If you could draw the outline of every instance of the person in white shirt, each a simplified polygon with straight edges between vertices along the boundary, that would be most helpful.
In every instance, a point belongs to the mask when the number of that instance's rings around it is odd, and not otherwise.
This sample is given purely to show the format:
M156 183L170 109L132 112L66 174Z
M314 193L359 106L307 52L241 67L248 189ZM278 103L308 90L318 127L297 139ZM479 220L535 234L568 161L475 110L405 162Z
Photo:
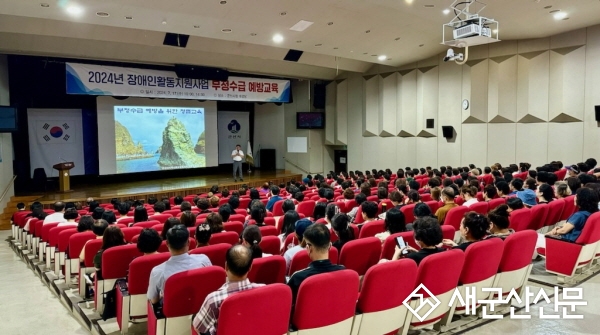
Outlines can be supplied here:
M462 196L465 201L462 206L469 207L474 204L478 202L478 200L476 197L477 193L477 189L473 186L464 185L461 189L460 191Z
M65 204L60 201L56 201L53 206L55 213L53 213L49 215L44 218L43 225L50 223L60 223L67 222L67 219L64 218Z
M78 224L75 220L80 216L75 208L70 208L65 211L63 215L66 220L66 222L62 222L57 225L57 227L69 226L76 227L78 226Z
M239 176L241 181L243 181L242 167L242 163L244 156L244 154L242 150L241 151L241 147L238 143L238 145L236 145L236 150L233 151L231 156L233 159L233 174L234 182L238 181L237 180L236 171L239 170Z

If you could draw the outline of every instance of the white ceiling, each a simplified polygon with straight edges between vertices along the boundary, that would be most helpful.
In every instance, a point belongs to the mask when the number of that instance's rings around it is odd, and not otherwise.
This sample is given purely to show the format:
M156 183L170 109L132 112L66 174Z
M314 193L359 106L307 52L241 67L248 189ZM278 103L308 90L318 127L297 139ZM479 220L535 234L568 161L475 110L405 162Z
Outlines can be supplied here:
M0 52L167 64L184 63L225 67L231 70L303 78L333 79L341 71L365 72L375 63L397 67L436 55L446 49L441 43L442 24L447 23L452 17L441 12L453 2L448 0L229 0L223 5L217 0L0 0ZM499 37L503 40L544 37L600 23L600 0L486 0L488 6L480 15L500 21ZM162 46L165 31L192 35L186 49ZM303 50L304 54L298 63L283 62L283 58L289 48ZM307 20L315 23L302 33L288 29L300 20ZM84 11L78 18L68 14L65 8L74 4L81 6ZM566 12L569 19L557 21L549 12L556 9ZM284 41L279 44L272 42L272 36L277 33L284 35ZM96 12L108 12L110 17L98 17ZM390 60L378 61L378 55L386 55ZM223 33L221 29L231 29L232 33ZM41 6L42 2L49 4L48 9ZM429 9L423 5L435 5Z

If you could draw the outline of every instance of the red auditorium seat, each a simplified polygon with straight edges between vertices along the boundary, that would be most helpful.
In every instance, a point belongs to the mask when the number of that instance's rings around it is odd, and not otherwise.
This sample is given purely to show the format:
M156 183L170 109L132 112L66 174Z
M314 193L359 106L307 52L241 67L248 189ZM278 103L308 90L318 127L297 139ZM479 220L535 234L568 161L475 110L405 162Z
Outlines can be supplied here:
M166 280L164 289L163 308L164 319L157 319L154 313L153 308L149 301L147 305L148 313L148 335L167 335L190 334L190 322L192 315L198 312L207 295L218 289L225 283L226 275L225 270L216 266L212 266L181 272L173 275Z
M265 225L267 226L263 226L259 227L260 230L263 237L268 236L278 236L278 232L277 228L273 225Z
M382 199L378 204L378 215L382 214L383 212L383 204L387 205L386 206L386 211L394 207L390 199Z
M439 202L437 201L429 201L425 202L429 207L431 210L432 214L436 214L435 213L440 206Z
M248 333L248 325L252 325L253 330L262 335L276 335L287 334L289 323L288 323L291 310L292 299L291 290L287 285L281 284L274 284L249 290L238 293L227 298L222 304L220 309L217 330L218 335L236 335ZM247 307L253 305L260 301L261 310L269 312L256 318L256 312Z
M529 225L530 225L531 221L531 210L528 208L525 208L512 211L509 218L510 224L510 228L514 229L515 231L519 231L526 230Z
M182 212L181 211L180 209L173 209L169 210L166 210L162 212L163 215L170 214L168 215L175 216Z
M415 220L414 214L414 210L415 204L407 204L409 205L402 206L400 209L400 210L404 215L406 224L413 223Z
M432 199L431 194L427 193L425 193L421 195L420 198L421 201L424 202L432 201Z
M492 210L501 205L506 203L506 199L504 198L497 198L490 200L488 203L488 211L492 211Z
M239 208L242 209L247 209L250 203L250 199L249 198L245 198L241 197L240 200Z
M558 199L553 201L548 204L549 207L548 212L544 226L551 226L559 222L563 210L565 206L565 200L563 199Z
M346 207L346 205L347 203L343 201L336 201L335 203L338 207L342 213L348 213L349 211Z
M38 257L38 259L41 263L44 259L45 254L46 256L46 249L48 245L50 230L58 225L58 223L48 223L43 225L41 230Z
M565 176L566 176L567 170L564 168L560 170L555 172L556 177L557 175L557 180L564 180Z
M226 254L229 249L231 245L227 243L221 243L217 244L213 244L208 246L196 248L188 252L193 255L196 254L202 254L206 255L214 266L218 266L224 269L225 268Z
M460 224L464 216L468 211L469 213L469 208L462 206L458 206L453 208L448 211L444 220L443 225L447 225L451 226L456 230L454 231L459 231L460 227Z
M385 224L384 220L375 220L364 224L360 230L358 237L360 239L368 237L374 237L376 234L381 233L385 231Z
M408 315L408 310L403 304L416 286L417 266L414 261L406 259L374 265L366 273L363 278L361 291L358 298L352 330L352 334L358 335L385 334L393 333L403 326ZM388 285L390 278L394 278L395 285Z
M487 202L481 201L473 204L469 207L469 211L473 211L482 215L487 215L489 205Z
M379 199L377 195L372 195L367 197L367 201L374 202L374 203L378 203Z
M238 234L239 235L242 233L243 229L243 223L235 221L236 222L224 222L223 225L223 229L226 231L230 232L234 232Z
M409 315L406 321L404 331L423 329L437 324L450 310L449 303L459 281L465 258L463 251L458 249L453 249L431 255L423 259L418 267L416 283L426 288L430 293L421 288L418 293L423 295L423 299L435 304L435 301L430 301L431 295L439 300L439 305L426 317L421 322L415 315ZM421 306L421 301L414 296L410 303L411 307L422 316L431 309L423 308L417 311L416 309Z
M86 289L85 280L85 274L89 274L94 272L95 270L93 262L93 258L101 247L103 242L102 239L91 239L85 246L84 261L83 267L80 266L79 273L79 293L81 297L85 297L85 287Z
M129 265L127 285L122 288L117 287L116 293L117 311L116 316L118 324L122 334L127 333L130 319L147 318L147 292L149 284L149 279L151 271L154 267L163 263L169 259L170 253L160 253L136 258Z
M364 222L364 220L362 216L362 207L360 206L358 206L358 209L354 218L353 224L360 224Z
M155 220L160 222L160 223L164 224L169 217L172 217L172 215L168 214L155 214L150 216L149 216L148 220Z
M133 217L125 217L123 218L118 220L117 222L118 224L122 224L126 226L128 226L133 223L134 219Z
M282 216L286 213L283 212L282 205L285 200L280 200L276 202L275 202L273 206L273 210L272 212L274 216Z
M350 212L353 208L357 207L357 204L355 199L351 199L345 203L345 210L347 210L343 213L347 213ZM312 213L311 214L312 216Z
M74 275L79 273L79 269L80 263L79 256L83 247L87 241L97 238L91 231L86 231L88 232L77 233L70 236L68 243L69 243L67 259L65 261L65 269L64 274L67 279Z
M416 244L414 238L414 234L411 230L406 232L396 233L391 235L387 237L382 246L381 254L380 255L380 259L386 259L391 260L393 256L395 251L395 247L397 246L396 238L401 236L408 245L418 250L421 248Z
M71 229L67 229L63 230L58 233L58 241L55 256L54 270L54 274L58 276L61 272L61 268L65 265L66 254L69 244L69 240L72 235L78 233L76 227L67 227ZM61 226L56 228L62 228Z
M577 208L575 204L575 195L572 195L565 198L564 199L565 204L559 219L558 221L566 221L570 216L576 212Z
M239 236L240 235L235 232L223 232L219 233L216 233L212 234L210 239L209 242L212 246L212 244L226 243L230 245L235 245L239 243Z
M133 227L150 228L154 227L153 226L161 224L161 222L157 220L148 220L150 221L145 221L139 222L134 224Z
M294 246L299 244L299 242L295 234L296 233L290 233L286 238L284 242L283 248L281 250L281 254L285 253L290 247L291 249L290 245Z
M517 232L508 236L504 241L504 248L501 261L492 288L501 288L504 296L508 295L513 288L523 296L524 290L521 290L527 282L531 268L531 259L533 255L538 236L536 232L531 230L524 230L526 231Z
M312 217L316 202L312 200L305 200L298 204L298 208L296 210L299 214L302 213L306 218Z
M59 233L65 230L76 228L72 226L60 226L62 227L55 226L49 230L48 235L48 242L46 246L46 269L51 270L51 263L54 258L57 246L58 248Z
M238 208L233 211L235 212L231 214L236 214L241 215L245 217L248 213L247 213L246 209L244 209Z
M587 267L591 267L593 260L596 256L596 251L600 242L600 211L593 214L588 218L580 235L574 243L550 237L546 237L546 249L538 248L538 253L546 257L546 271L558 275L558 283L564 283L574 275L577 269Z
M530 225L526 228L530 229L535 230L541 229L546 221L549 209L549 204L539 204L532 207L531 210L531 218Z
M271 284L280 283L285 284L285 279L286 263L284 257L279 255L271 256L253 259L251 270L248 275L248 279L253 283Z
M342 248L339 255L339 263L348 269L356 271L359 276L363 276L367 271L371 267L379 262L379 257L381 253L381 241L375 237L366 237L346 242Z
M121 231L122 231L126 242L130 243L132 238L135 236L140 234L143 229L142 227L128 227L126 228L122 228Z
M245 220L245 216L244 215L236 214L231 214L229 218L229 222L239 222L243 224Z
M308 254L306 250L302 250L294 255L291 261L290 268L288 274L290 276L295 272L304 269L309 265L311 261ZM329 259L332 264L338 264L338 249L331 247L329 250Z
M279 255L280 252L281 242L278 236L263 236L259 245L264 253L270 254L273 255Z
M299 331L290 331L289 335L304 334L308 335L325 334L350 334L356 306L357 294L359 287L359 278L355 271L346 270L338 271L320 274L307 278L300 286L291 322L293 328ZM325 314L321 308L315 308L315 306L335 306L335 308L329 308ZM327 288L326 294L323 294L323 288Z
M135 258L144 255L136 248L138 246L131 244L113 247L106 250L102 253L102 280L96 279L95 284L95 310L101 315L105 307L103 294L113 289L117 279L126 278L130 264Z

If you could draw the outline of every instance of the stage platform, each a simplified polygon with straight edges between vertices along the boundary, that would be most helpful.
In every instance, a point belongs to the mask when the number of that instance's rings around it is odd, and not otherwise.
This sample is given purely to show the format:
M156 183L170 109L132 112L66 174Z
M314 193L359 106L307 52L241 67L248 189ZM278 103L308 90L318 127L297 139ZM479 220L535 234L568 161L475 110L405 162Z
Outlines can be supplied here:
M148 197L153 196L159 199L163 197L182 196L208 192L213 185L218 185L220 189L225 188L232 190L238 189L245 184L249 187L258 187L265 183L270 181L276 184L285 183L293 179L300 182L302 175L283 170L271 171L255 171L249 174L245 172L244 181L234 182L230 172L226 174L209 175L141 181L118 183L109 183L89 185L74 185L72 192L65 193L51 192L41 195L35 199L46 206L52 205L55 201L74 202L84 202L89 196L100 202L109 202L113 198L120 200L134 199L139 200L147 200Z

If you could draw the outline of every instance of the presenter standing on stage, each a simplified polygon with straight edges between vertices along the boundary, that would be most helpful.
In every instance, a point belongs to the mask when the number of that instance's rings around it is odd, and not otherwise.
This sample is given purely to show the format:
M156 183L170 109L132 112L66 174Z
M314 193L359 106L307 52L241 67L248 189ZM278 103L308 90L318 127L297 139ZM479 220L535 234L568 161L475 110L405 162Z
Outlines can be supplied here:
M239 170L239 176L241 181L243 181L242 167L242 163L244 156L244 154L242 150L241 151L241 147L238 143L238 145L236 145L236 150L233 151L231 157L232 155L233 161L233 172L234 182L237 182L236 171Z

